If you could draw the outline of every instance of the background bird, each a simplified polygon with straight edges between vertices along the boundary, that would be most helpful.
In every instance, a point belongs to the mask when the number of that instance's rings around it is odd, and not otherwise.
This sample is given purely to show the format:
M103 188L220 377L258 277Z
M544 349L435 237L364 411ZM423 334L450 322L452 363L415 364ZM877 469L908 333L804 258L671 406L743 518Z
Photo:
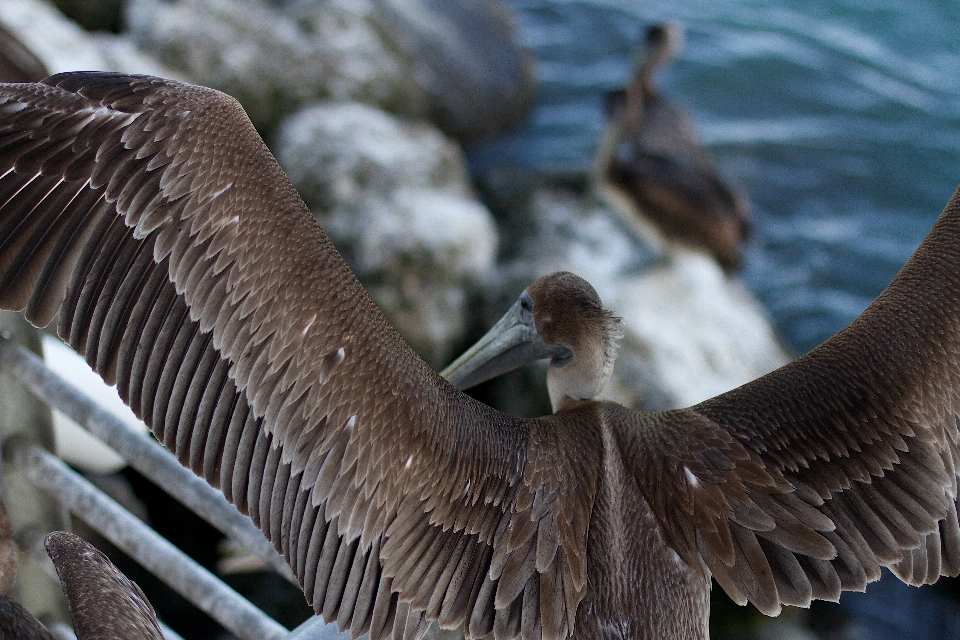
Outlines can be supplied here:
M710 253L728 273L736 272L741 267L741 244L750 234L750 205L745 195L725 182L718 173L708 151L698 139L693 124L683 109L660 92L656 85L656 74L671 62L682 45L683 31L677 22L649 26L641 45L633 75L625 88L608 94L606 107L608 124L597 150L594 163L593 180L595 190L632 227L648 239L652 233L689 246L699 247Z

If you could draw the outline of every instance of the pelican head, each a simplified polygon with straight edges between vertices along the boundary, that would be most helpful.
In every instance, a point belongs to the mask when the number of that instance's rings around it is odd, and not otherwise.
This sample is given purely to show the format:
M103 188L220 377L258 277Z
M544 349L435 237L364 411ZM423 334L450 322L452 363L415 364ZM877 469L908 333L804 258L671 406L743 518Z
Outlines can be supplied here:
M652 95L655 91L654 76L657 71L670 63L682 47L684 39L684 32L682 26L675 21L649 26L646 30L643 40L643 46L638 48L633 80L631 84L633 89L647 95Z
M554 412L560 409L565 402L590 399L599 395L611 376L621 333L620 320L604 308L595 290L583 279L569 272L556 272L542 277L527 288L499 321L472 347L441 373L452 383L463 390L534 361L550 359L547 378L548 389Z
M643 68L649 73L670 63L682 47L684 39L684 31L679 22L668 22L649 26L646 30L639 53L638 67Z

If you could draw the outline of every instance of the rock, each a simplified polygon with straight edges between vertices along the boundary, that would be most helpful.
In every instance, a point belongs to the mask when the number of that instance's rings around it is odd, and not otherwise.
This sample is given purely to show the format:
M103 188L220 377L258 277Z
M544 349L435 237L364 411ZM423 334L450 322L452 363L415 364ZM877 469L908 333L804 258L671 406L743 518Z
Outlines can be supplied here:
M514 254L503 266L503 290L514 296L537 277L556 270L569 270L592 283L607 308L622 318L625 331L613 380L604 394L628 406L648 410L661 410L687 406L741 385L788 362L790 358L781 345L761 307L738 279L728 277L708 255L690 249L672 248L660 259L626 230L612 212L567 188L539 187L530 194L528 208L530 234L513 249Z
M466 142L506 130L519 124L532 106L535 92L532 57L518 46L510 13L496 0L383 0L379 5L382 25L411 62L415 78L429 96L429 119L449 135Z
M53 0L54 4L67 16L88 31L104 31L119 32L121 25L124 0Z
M365 102L406 117L425 118L436 114L438 124L459 135L475 137L517 121L530 102L533 78L503 16L491 4L454 6L426 4L427 0L396 0L386 4L369 0L317 0L272 4L263 0L130 0L127 22L138 44L203 85L223 90L241 101L255 125L263 131L271 130L280 117L321 99ZM433 20L441 18L445 33L441 34Z
M0 4L0 22L43 62L50 74L78 70L119 71L129 73L145 73L183 80L182 74L178 74L137 49L128 39L109 34L89 34L44 0L3 0Z
M386 108L399 114L424 114L426 97L422 89L409 81L410 71L399 57L388 48L373 19L374 3L370 0L331 0L318 5L278 8L260 0L131 0L128 9L128 25L137 43L203 85L214 87L237 97L257 127L269 131L282 116L319 99L358 100Z
M407 123L367 105L326 103L304 110L282 122L274 149L278 160L362 282L399 331L426 360L437 368L450 360L467 327L469 300L481 289L493 269L497 240L492 216L473 196L467 181L462 154L456 145L430 126Z
M781 345L763 309L739 280L728 279L709 255L678 247L672 261L643 273L621 278L603 299L622 316L627 327L616 383L608 392L625 404L650 409L665 409L691 405L750 381L788 362L790 358ZM637 373L643 373L645 382L640 382Z
M289 176L309 204L324 212L343 207L356 208L372 197L376 198L405 187L438 190L461 196L468 196L472 192L466 178L464 160L458 146L428 125L404 121L373 107L358 103L324 103L304 110L285 120L278 133L275 146L277 155Z

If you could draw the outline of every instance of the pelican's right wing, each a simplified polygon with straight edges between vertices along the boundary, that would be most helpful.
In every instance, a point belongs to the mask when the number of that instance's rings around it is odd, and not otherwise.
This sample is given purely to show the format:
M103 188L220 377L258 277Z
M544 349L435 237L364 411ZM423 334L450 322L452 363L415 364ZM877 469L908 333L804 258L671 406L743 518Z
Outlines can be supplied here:
M413 353L376 308L294 190L235 100L216 91L149 77L82 73L57 75L39 84L0 85L0 307L22 310L33 323L44 327L59 312L58 333L104 376L172 452L250 516L287 559L317 611L357 635L415 637L435 618L445 626L466 623L468 634L557 638L569 635L585 585L586 528L596 471L588 461L571 480L556 475L570 467L554 463L576 451L536 423L507 417L458 393Z

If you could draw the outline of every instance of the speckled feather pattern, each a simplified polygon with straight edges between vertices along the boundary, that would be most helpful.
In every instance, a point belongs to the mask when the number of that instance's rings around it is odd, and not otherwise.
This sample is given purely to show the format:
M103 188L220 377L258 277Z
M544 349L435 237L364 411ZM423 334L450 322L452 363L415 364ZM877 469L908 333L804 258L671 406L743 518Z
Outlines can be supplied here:
M164 640L156 618L154 610L139 587L120 572L101 552L79 537L65 532L53 532L45 540L45 546L54 564L65 593L78 640Z
M377 310L290 185L235 101L214 91L153 78L102 74L64 74L32 85L0 85L0 307L20 309L38 326L57 318L59 333L109 381L181 462L216 486L260 527L287 559L316 610L357 636L417 638L434 618L447 628L463 623L469 637L524 638L706 638L710 574L738 601L751 601L766 612L864 587L885 565L917 585L960 572L960 537L956 514L958 266L960 202L955 198L916 255L885 294L850 328L804 358L753 383L689 409L648 415L598 401L568 402L554 415L532 421L507 417L458 393L417 358Z
M922 584L960 573L960 544L956 505L960 376L958 363L960 288L960 255L955 240L960 234L960 197L956 193L930 234L887 290L849 327L807 355L762 378L689 409L642 417L625 413L618 421L635 423L634 431L622 431L624 454L674 549L693 567L702 561L731 597L742 603L749 600L765 613L778 613L781 603L805 606L813 598L837 600L841 590L860 590L880 576L880 566L889 566L905 583Z

